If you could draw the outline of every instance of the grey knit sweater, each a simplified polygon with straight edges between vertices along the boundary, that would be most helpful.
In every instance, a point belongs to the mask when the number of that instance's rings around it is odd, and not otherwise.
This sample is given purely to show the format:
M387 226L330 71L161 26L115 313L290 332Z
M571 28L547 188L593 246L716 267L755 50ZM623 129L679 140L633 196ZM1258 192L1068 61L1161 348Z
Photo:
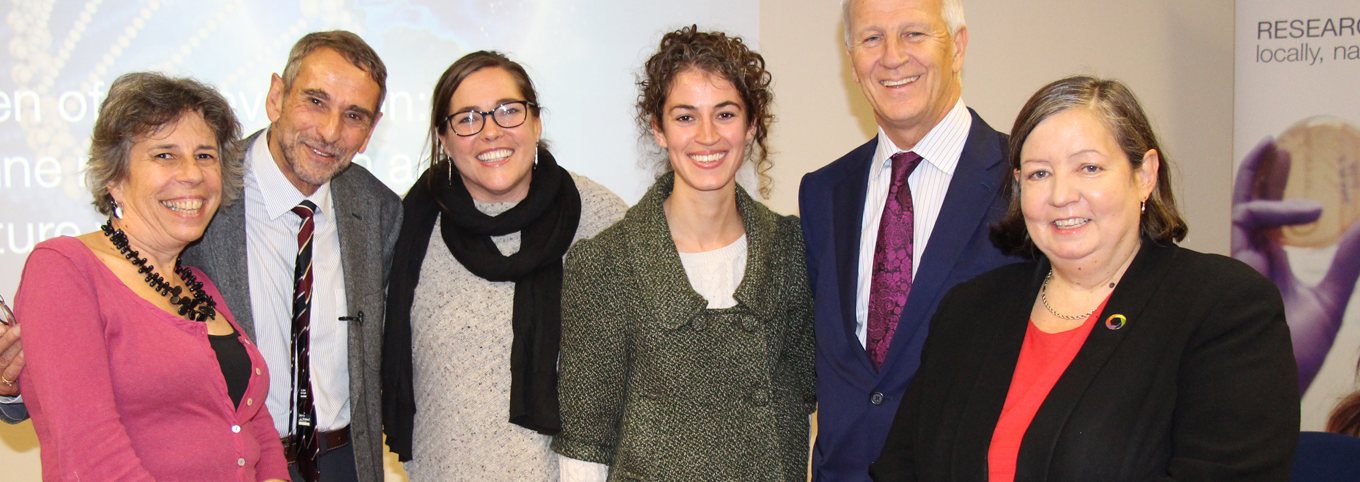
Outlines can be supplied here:
M455 260L437 230L431 238L415 295L411 314L416 414L413 438L413 460L405 464L412 481L504 480L509 481L557 481L558 460L549 448L549 437L507 422L510 384L509 360L512 337L511 321L514 283L488 281L474 275ZM575 240L589 238L620 219L627 205L606 188L588 178L572 174L582 200L582 213ZM492 239L504 255L519 251L521 238L519 232ZM479 210L492 216L513 208L515 203L475 204Z

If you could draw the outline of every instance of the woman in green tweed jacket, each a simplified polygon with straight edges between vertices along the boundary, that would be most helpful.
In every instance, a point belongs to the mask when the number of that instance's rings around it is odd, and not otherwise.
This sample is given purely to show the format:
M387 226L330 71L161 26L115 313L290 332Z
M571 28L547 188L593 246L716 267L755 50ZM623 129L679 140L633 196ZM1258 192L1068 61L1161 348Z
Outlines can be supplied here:
M771 118L770 76L760 55L748 49L739 38L689 27L667 34L646 66L638 104L639 120L667 153L669 168L622 220L593 239L580 241L567 255L564 278L562 347L559 380L563 428L552 447L566 457L598 463L596 472L563 470L563 480L691 480L806 481L809 416L814 404L812 311L798 219L774 214L735 184L737 171L750 155L763 179L770 164L764 144Z

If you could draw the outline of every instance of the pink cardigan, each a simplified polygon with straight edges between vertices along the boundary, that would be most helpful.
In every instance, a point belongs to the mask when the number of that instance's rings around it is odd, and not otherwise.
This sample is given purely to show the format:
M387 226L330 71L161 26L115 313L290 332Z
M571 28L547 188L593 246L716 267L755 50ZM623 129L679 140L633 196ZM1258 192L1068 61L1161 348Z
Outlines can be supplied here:
M21 390L38 434L45 480L230 480L251 481L289 477L279 438L265 404L270 379L262 357L247 336L240 336L252 364L252 377L239 407L233 407L204 323L188 321L164 311L132 293L78 238L60 237L39 243L27 260L16 299L16 319L21 320L26 363ZM206 292L216 300L219 313L241 333L218 290L201 271L193 270Z

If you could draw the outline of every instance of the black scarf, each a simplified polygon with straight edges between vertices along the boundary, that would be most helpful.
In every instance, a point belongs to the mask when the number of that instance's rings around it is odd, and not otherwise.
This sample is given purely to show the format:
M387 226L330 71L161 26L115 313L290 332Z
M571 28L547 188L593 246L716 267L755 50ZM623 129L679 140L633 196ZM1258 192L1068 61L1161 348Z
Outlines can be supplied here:
M562 259L574 238L581 212L581 199L573 180L546 149L540 149L526 198L510 210L493 217L478 211L460 176L443 163L436 164L419 178L403 201L404 217L392 261L383 345L382 376L383 422L389 448L403 461L411 460L414 417L417 409L414 402L411 309L422 265L436 218L440 219L440 232L452 255L473 274L489 281L515 281L512 322L510 422L550 436L560 431L556 367L559 351L561 316ZM521 249L511 256L502 255L491 238L521 231ZM471 347L449 347L453 349L475 349Z

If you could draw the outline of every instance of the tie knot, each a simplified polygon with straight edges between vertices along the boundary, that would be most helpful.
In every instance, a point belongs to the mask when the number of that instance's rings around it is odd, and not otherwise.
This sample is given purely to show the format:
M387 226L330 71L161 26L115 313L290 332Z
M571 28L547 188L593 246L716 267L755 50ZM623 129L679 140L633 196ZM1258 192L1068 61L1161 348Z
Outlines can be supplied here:
M304 220L311 218L314 214L317 208L315 204L309 200L303 200L301 203L290 210Z
M899 152L891 156L892 164L892 171L893 183L897 184L904 181L910 175L923 159L921 156L911 151Z

